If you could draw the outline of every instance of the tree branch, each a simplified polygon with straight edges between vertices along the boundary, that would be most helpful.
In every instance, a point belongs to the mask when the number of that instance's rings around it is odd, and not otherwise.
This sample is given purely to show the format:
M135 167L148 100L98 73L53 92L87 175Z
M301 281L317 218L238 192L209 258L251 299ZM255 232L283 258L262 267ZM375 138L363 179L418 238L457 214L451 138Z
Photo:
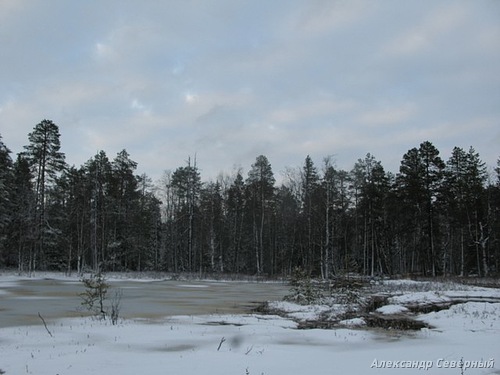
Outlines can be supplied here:
M48 328L44 319L38 311L38 315L40 319L41 319L43 323L45 328L50 336L53 337L53 336L49 329Z

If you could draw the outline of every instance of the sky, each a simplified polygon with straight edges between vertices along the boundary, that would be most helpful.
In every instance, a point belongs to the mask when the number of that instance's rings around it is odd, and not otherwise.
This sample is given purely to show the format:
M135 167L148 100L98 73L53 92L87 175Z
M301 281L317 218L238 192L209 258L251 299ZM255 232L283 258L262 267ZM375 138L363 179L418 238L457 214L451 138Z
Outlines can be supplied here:
M319 170L328 155L339 169L351 170L355 162L370 152L390 172L396 173L404 154L424 141L432 141L446 161L455 145L467 151L471 145L491 169L500 156L500 0L365 0L278 0L274 1L190 0L179 1L127 0L0 0L0 136L15 156L28 142L28 134L42 119L50 119L60 128L62 148L68 163L78 167L103 149L111 160L124 148L138 164L137 172L158 180L165 170L174 170L195 157L203 180L215 179L220 172L231 175L240 167L245 176L258 155L266 155L278 180L285 169L301 167L309 154Z

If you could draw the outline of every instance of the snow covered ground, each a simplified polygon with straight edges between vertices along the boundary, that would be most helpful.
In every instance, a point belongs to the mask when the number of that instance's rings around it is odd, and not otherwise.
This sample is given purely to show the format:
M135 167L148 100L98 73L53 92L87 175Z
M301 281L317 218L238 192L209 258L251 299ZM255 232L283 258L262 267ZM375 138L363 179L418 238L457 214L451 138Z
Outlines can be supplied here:
M339 374L409 374L417 373L436 374L500 374L500 303L484 302L466 302L456 304L445 310L420 315L416 318L426 322L435 328L416 331L400 331L360 328L350 328L346 321L346 328L297 330L297 320L326 311L326 306L301 306L286 302L280 302L282 307L289 310L291 316L261 315L257 314L237 315L175 316L158 321L138 320L124 320L113 326L110 322L87 318L73 318L47 322L48 331L43 325L13 327L0 329L0 369L7 375L15 374L60 375L106 374L133 375L174 374L185 375L212 374L216 375ZM380 308L379 314L396 314L406 312L405 304L429 300L436 292L417 289L390 298L390 304ZM498 297L498 289L470 288L468 292L476 297ZM440 291L436 298L452 298L453 294L462 295L464 290Z

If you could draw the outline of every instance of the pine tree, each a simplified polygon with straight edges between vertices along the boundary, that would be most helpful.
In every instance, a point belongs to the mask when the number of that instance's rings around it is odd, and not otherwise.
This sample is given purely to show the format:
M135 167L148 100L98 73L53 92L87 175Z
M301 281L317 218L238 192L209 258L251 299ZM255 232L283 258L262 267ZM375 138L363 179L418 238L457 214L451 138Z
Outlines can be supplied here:
M359 159L353 170L354 180L358 194L356 206L356 210L363 224L362 236L363 250L363 267L364 273L374 276L377 268L379 272L382 272L382 254L377 250L382 248L381 243L383 234L385 230L385 200L388 190L388 182L383 168L381 162L376 160L373 155L368 153L364 159Z
M228 227L230 242L229 247L232 260L231 265L232 271L238 273L244 266L244 258L242 255L242 246L244 231L245 209L245 186L242 174L239 170L228 190L226 202Z
M87 231L90 235L88 239L81 237L81 245L88 243L87 248L90 248L90 258L86 259L84 252L85 247L79 247L78 270L85 267L86 264L90 264L94 272L98 272L101 264L108 263L108 247L114 242L110 239L114 237L113 224L117 214L114 208L113 193L114 184L112 166L111 162L104 151L100 151L91 159L87 161L83 168L85 177L84 176L83 204L81 214L81 230L83 231L86 225L91 226Z
M467 225L468 220L467 215L467 201L466 196L467 184L467 180L466 176L467 172L467 156L463 148L455 147L451 155L446 164L445 179L442 191L442 197L444 205L446 209L447 217L446 229L447 233L447 243L443 246L445 250L443 258L443 272L446 273L448 267L449 271L453 269L459 270L460 275L463 276L465 272L465 258L468 234ZM447 248L460 250L457 257L452 251L447 252Z
M178 203L175 192L175 188L172 184L172 177L173 173L169 170L165 170L163 175L159 184L161 185L156 189L156 193L159 197L162 203L161 210L162 227L161 230L161 265L163 269L171 271L175 273L179 272L179 252L177 246L178 242L177 237L177 233L175 225L176 219L176 214L178 211Z
M427 141L420 144L419 152L423 165L423 172L424 170L423 180L425 192L425 206L427 217L428 256L431 261L431 268L432 276L436 276L436 269L438 257L436 249L436 243L435 234L437 229L435 207L436 207L435 202L439 193L443 179L443 173L445 164L439 156L439 152L431 142Z
M333 209L336 198L335 170L332 165L330 158L324 158L324 171L322 183L322 188L324 199L324 208L325 212L324 219L325 236L321 259L321 273L323 278L329 278L331 270L330 267L332 255L334 231L334 216Z
M129 269L135 267L137 258L134 253L136 248L136 240L132 226L134 221L133 220L139 200L138 181L134 173L138 163L130 159L130 156L126 150L122 150L117 155L111 164L111 181L109 191L110 202L112 206L112 218L110 240L108 247L109 252L107 261L112 270L121 269Z
M202 252L208 255L208 269L212 272L224 272L225 255L223 251L224 245L224 236L222 231L224 222L223 217L223 200L221 192L221 186L219 181L206 184L201 191L200 204L200 222L202 243L202 247L207 250Z
M8 231L9 223L11 222L13 213L12 197L13 179L13 167L12 160L10 156L10 151L4 144L0 134L0 267L2 264L11 263L6 259L11 254L7 254L7 249L6 244L8 240Z
M146 174L142 174L138 179L139 187L139 194L138 203L135 207L135 211L133 217L132 229L134 233L136 251L134 268L139 271L148 270L159 270L160 260L160 223L161 219L160 208L160 201L156 198L152 192L152 184L151 180Z
M347 241L347 231L349 226L348 213L351 201L348 191L351 180L349 172L342 170L336 170L332 164L331 159L328 157L324 159L324 168L322 180L322 188L324 204L324 226L325 230L324 251L323 261L324 265L324 276L328 277L330 273L335 273L341 268L347 271L357 271L357 269L351 269L353 262L353 256L348 250Z
M66 221L65 236L67 237L66 268L67 274L70 274L75 267L79 275L82 273L86 263L85 255L90 247L89 235L90 231L90 191L87 177L85 167L78 168L72 167L65 172L63 177L67 184Z
M32 181L32 176L29 164L22 154L18 154L14 167L14 178L12 194L12 204L16 208L13 213L11 223L9 227L10 241L10 246L17 251L17 264L19 272L25 271L27 265L29 271L33 262L35 234L34 228L35 194Z
M469 231L475 251L475 262L478 275L483 276L488 276L487 248L487 244L489 240L489 223L490 219L489 210L486 204L485 194L485 185L487 178L487 173L485 165L481 160L478 153L471 146L466 156L466 187L467 185L466 194L467 203L469 206Z
M181 269L187 270L191 272L197 269L201 272L202 263L199 258L202 253L198 254L195 232L197 228L195 220L199 204L201 181L199 172L195 160L194 165L191 165L191 160L189 157L187 166L177 168L172 175L172 179L171 183L178 202L176 217L177 225L182 234L176 237L180 243L173 245L182 250L178 260L181 264ZM181 240L186 239L186 241Z
M317 224L324 218L319 218L321 210L319 198L320 192L319 190L320 186L318 173L311 158L307 155L302 169L301 178L301 198L302 214L304 221L305 235L305 265L309 273L313 272L319 261L323 257L320 246L318 229L321 227ZM321 269L321 275L325 271ZM320 266L324 261L320 261Z
M60 152L60 135L58 126L49 120L44 120L35 126L34 131L29 134L28 137L30 144L25 147L24 157L28 160L35 182L35 216L36 246L31 270L35 271L37 264L37 260L43 259L45 248L45 242L51 230L50 219L47 215L47 196L49 189L55 183L56 177L65 169L65 157L64 153Z
M275 195L276 237L276 252L275 271L282 275L290 275L295 267L303 264L302 254L298 250L301 246L297 240L297 235L300 226L299 222L300 210L300 201L294 193L291 188L283 184L277 190Z
M267 216L266 214L267 208L273 196L275 179L273 174L271 165L266 156L262 155L257 157L248 174L247 187L249 189L252 215L253 241L254 241L256 273L260 275L263 271L264 261L264 232Z

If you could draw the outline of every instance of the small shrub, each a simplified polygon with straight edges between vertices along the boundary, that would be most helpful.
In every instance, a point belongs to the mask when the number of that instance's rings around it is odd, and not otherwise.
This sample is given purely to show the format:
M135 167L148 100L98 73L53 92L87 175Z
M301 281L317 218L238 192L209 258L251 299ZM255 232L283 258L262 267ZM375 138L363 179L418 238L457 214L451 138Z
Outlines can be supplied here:
M123 294L122 289L117 289L119 290L115 290L113 298L111 301L111 310L110 317L113 325L116 325L118 321L121 305L121 301Z
M339 288L331 290L331 295L336 303L349 305L350 304L361 304L363 301L362 295L359 291L351 289L344 287Z
M82 281L85 287L85 291L79 295L82 299L81 304L89 311L93 313L98 316L100 316L104 319L107 315L104 304L108 290L109 286L106 281L105 276L99 271L87 278L83 278Z
M298 267L294 269L290 282L291 286L290 293L283 298L288 301L293 302L304 305L310 304L314 302L319 301L324 297L320 288L314 284L309 275L302 269Z

